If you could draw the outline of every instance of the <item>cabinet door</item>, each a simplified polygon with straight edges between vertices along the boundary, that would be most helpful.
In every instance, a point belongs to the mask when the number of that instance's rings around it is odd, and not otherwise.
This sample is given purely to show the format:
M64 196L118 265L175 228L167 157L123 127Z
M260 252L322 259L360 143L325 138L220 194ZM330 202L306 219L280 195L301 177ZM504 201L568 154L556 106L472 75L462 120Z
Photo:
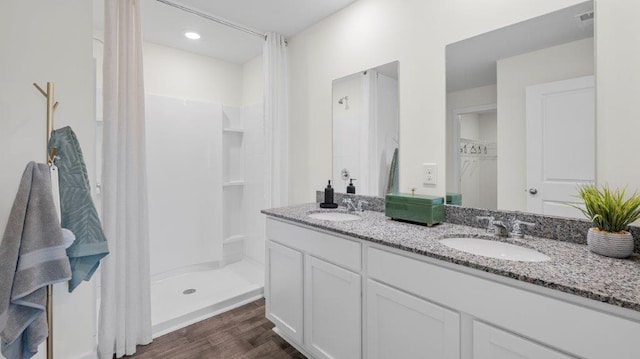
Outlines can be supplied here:
M308 255L305 259L305 342L307 347L316 358L356 359L361 357L361 276L350 271Z
M460 325L459 314L414 296L371 280L367 281L367 336L366 341L367 357L371 359L402 358L432 358L455 359L460 358Z
M474 321L473 328L473 359L568 359L573 357L562 354L542 345L523 338L480 322Z
M268 240L266 261L267 267L266 290L266 316L287 336L301 345L303 338L303 254L297 251Z

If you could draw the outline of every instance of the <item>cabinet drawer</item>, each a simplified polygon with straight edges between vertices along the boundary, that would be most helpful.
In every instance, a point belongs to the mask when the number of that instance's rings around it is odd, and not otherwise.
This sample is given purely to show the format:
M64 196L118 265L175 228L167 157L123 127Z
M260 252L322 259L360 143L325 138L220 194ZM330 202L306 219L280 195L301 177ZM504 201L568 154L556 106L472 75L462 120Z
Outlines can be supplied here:
M473 321L473 359L480 359L570 359L575 358L556 351L545 346L514 334L477 321Z
M267 218L266 225L266 234L268 239L272 241L277 242L346 268L357 272L361 270L362 265L361 244L355 241L291 224L269 218Z

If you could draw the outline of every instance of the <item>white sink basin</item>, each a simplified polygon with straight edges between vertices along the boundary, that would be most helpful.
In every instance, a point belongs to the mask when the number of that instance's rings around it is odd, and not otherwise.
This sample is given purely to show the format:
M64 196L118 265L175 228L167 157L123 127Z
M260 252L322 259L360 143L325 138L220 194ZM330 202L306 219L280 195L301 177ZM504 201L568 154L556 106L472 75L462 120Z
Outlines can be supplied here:
M343 221L352 221L361 219L361 216L356 214L346 212L336 211L324 211L320 212L312 212L308 214L308 217L321 220L334 221L342 222Z
M459 238L448 238L440 240L440 243L460 251L487 257L515 261L538 262L550 260L548 256L532 249L498 241L476 238L461 237Z

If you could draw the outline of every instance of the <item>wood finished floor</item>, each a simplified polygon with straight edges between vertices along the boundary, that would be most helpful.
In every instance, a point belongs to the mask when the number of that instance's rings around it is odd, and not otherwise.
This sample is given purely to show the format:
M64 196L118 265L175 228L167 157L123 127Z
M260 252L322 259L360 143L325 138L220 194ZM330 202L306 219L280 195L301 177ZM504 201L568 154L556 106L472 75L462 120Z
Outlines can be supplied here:
M274 325L265 318L265 305L264 298L235 309L157 338L150 344L146 346L139 346L136 354L125 358L146 359L218 359L237 359L265 358L284 359L295 358L306 359L303 355L272 331Z

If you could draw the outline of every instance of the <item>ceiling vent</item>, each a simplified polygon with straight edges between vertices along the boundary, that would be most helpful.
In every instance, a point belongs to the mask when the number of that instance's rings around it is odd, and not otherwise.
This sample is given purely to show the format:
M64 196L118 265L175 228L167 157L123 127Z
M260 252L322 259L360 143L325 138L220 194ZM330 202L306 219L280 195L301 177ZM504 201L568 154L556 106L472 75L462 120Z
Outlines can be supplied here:
M586 12L575 16L577 22L582 26L592 25L594 21L594 11L592 10L587 12Z

